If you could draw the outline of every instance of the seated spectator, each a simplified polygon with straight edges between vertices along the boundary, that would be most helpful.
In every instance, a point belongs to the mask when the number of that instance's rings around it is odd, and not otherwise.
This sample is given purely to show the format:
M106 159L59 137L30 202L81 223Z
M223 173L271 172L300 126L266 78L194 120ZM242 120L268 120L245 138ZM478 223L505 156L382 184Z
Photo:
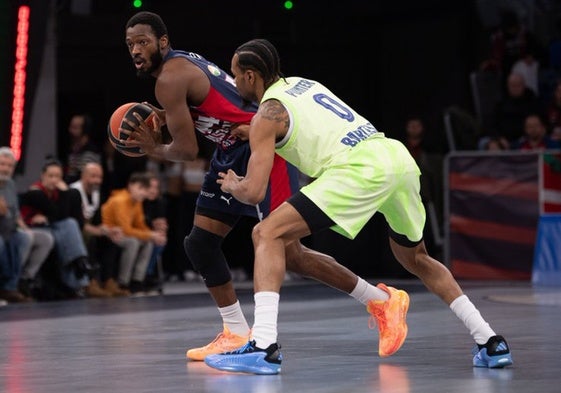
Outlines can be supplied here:
M78 190L82 201L82 210L84 218L83 234L90 257L100 268L91 279L87 291L87 295L100 297L119 296L125 296L129 295L128 291L124 291L117 285L115 272L118 265L118 259L120 252L119 242L123 236L121 228L104 226L101 222L101 205L106 199L100 191L103 180L103 170L100 163L90 162L84 165L81 171L80 180L70 184L70 188Z
M69 145L66 160L66 164L64 174L64 179L68 184L78 180L80 176L80 170L86 162L101 162L101 149L93 143L91 139L92 125L92 120L90 116L86 114L76 114L71 117L68 127Z
M523 137L513 145L513 148L521 150L534 150L557 149L561 148L561 144L557 141L552 140L547 133L547 130L544 122L538 114L531 114L525 118L525 136Z
M150 184L146 198L143 202L143 210L145 217L145 221L148 227L152 230L160 233L165 237L166 241L163 245L154 245L146 273L145 286L145 290L157 289L161 291L163 278L159 276L158 267L158 262L160 259L167 241L168 222L166 216L165 202L161 196L160 181L156 175L148 174Z
M517 141L524 133L524 122L526 117L532 113L541 113L538 97L526 86L524 79L520 74L513 73L509 75L507 82L507 94L497 105L495 109L495 130L498 135L492 135L506 138L511 143Z
M152 250L154 245L165 245L166 237L161 233L150 229L146 224L142 203L147 196L150 183L149 178L146 173L132 173L129 179L127 188L114 191L108 199L102 206L102 223L109 227L120 227L125 237L118 243L122 248L119 264L118 282L121 287L128 290L134 295L145 291L144 282Z
M80 193L76 190L70 189L62 179L63 175L62 164L57 160L51 158L43 165L40 180L32 184L29 190L21 195L21 215L28 226L42 229L50 232L54 236L58 268L58 275L61 281L62 290L66 292L69 297L83 297L89 282L88 274L93 270L89 262L87 250L82 237L81 230L84 220L82 215Z
M12 303L27 302L31 300L20 292L18 288L22 263L22 255L29 246L31 239L30 235L26 232L18 230L19 208L16 188L12 178L13 171L16 161L12 152L9 148L3 147L0 150L0 299Z

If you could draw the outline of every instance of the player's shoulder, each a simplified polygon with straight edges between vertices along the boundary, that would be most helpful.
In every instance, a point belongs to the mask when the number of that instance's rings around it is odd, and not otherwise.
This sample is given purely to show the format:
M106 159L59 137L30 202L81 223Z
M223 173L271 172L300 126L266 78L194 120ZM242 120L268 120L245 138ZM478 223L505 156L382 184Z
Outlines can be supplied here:
M205 76L201 69L195 64L184 58L172 58L165 62L159 75L156 82L157 85L163 85L171 87L178 84L194 79Z

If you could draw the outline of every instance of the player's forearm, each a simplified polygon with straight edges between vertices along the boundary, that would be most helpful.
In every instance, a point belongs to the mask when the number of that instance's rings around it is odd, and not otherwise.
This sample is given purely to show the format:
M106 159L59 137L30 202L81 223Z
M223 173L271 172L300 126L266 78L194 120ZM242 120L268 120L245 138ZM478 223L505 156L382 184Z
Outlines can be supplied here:
M186 161L193 161L197 157L198 153L198 146L192 146L188 147L180 146L177 142L173 142L169 144L161 144L156 146L150 151L146 153L150 156L157 159L162 160L181 162Z
M242 180L242 181L236 184L231 190L231 194L239 201L246 204L253 205L260 203L265 198L266 194L266 188L260 187L256 185L249 181Z

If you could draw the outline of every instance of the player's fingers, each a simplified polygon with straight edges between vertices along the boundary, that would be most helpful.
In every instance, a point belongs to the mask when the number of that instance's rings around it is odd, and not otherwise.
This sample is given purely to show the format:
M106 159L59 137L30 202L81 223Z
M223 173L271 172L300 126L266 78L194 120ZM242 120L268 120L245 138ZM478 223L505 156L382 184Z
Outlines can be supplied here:
M124 122L132 128L135 129L140 129L140 124L138 123L136 123L130 120L125 118L123 121ZM133 113L133 115L135 114L137 113Z
M137 112L133 112L133 116L138 120L138 127L140 128L147 127L147 126L143 118Z
M122 134L127 135L127 137L130 137L131 136L133 132L132 131L121 128L119 128L119 133Z

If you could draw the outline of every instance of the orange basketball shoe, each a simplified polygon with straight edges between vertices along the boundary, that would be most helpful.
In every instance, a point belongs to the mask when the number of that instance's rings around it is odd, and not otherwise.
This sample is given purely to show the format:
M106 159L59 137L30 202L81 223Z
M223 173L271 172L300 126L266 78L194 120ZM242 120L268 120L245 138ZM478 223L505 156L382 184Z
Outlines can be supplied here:
M396 289L392 287L387 287L384 283L380 283L376 286L388 293L390 297L387 301L370 300L367 305L367 310L371 315L369 322L369 328L374 329L373 322L378 325L379 335L379 357L385 357L390 356L400 349L405 340L408 330L406 322L406 316L409 305L409 296L405 291Z
M219 333L214 340L205 346L197 348L189 349L186 353L186 357L192 360L199 361L203 361L207 355L216 354L235 350L245 345L249 339L249 334L244 336L231 333L229 329L224 325L223 332Z

